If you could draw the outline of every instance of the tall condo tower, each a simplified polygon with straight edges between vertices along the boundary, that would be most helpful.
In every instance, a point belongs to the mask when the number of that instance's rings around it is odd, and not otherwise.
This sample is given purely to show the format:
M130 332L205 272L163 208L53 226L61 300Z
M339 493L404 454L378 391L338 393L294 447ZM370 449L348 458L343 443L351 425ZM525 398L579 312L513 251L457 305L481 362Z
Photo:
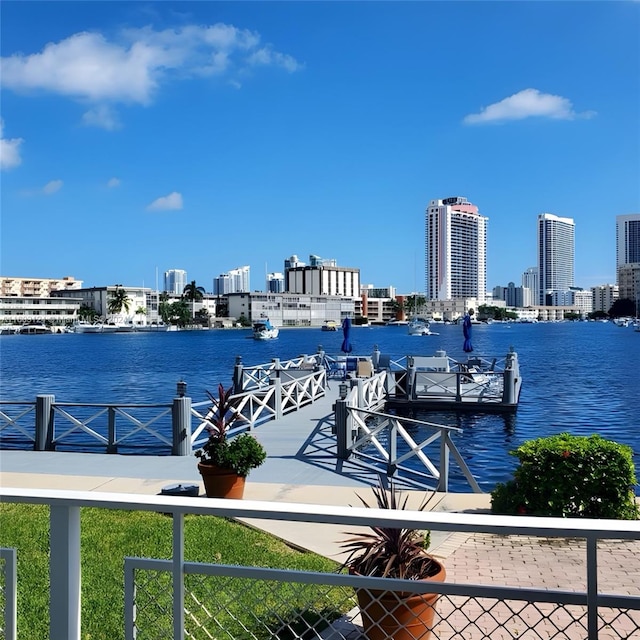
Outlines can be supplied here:
M544 305L546 301L546 295L557 291L565 292L574 286L575 232L574 219L561 217L548 213L538 215L538 304Z
M425 289L427 300L449 300L459 298L475 297L480 304L486 300L486 284L487 218L478 213L478 207L470 203L464 197L451 197L443 199L430 201L425 213Z
M169 270L164 273L164 291L170 293L177 295L181 295L182 294L187 283L187 271L174 269L173 270Z
M640 213L638 214L620 215L616 217L616 266L619 267L622 265L634 263L640 263Z

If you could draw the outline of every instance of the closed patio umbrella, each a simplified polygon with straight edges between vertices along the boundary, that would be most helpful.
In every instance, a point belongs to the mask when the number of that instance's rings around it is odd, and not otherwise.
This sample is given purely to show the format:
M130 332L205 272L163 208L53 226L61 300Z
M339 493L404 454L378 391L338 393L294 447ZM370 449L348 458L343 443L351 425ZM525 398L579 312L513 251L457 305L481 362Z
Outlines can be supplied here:
M465 314L463 321L463 329L464 341L463 348L464 352L469 353L473 351L473 347L471 341L472 326L471 322L471 318L469 314Z
M341 347L342 352L347 353L351 353L353 347L352 346L350 340L351 325L351 321L349 317L346 317L343 321L342 325L343 333L343 341Z

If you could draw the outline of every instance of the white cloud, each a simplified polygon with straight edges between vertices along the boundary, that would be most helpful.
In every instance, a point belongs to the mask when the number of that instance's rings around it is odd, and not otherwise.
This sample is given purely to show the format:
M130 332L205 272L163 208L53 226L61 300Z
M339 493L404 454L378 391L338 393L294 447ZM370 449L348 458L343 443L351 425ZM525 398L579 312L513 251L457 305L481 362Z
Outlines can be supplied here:
M576 113L570 100L560 96L542 93L536 89L528 88L482 109L480 113L467 115L462 122L469 124L480 124L490 122L499 122L511 120L519 120L531 117L540 117L569 120L577 118L589 118L595 115L595 112L584 112L580 114Z
M45 195L51 195L55 193L61 189L63 185L63 180L52 180L45 185L42 189L42 193Z
M113 109L106 105L100 105L95 108L91 109L84 114L82 118L84 124L88 126L96 126L111 131L121 128L121 125Z
M107 182L107 187L112 188L114 188L119 186L121 182L118 178L114 177Z
M111 39L100 33L82 31L56 43L49 43L39 52L26 55L17 53L0 59L0 78L4 87L20 92L50 92L101 105L109 103L134 103L147 105L151 102L161 83L172 77L206 76L227 74L232 77L257 64L274 66L293 72L303 67L292 57L273 50L269 45L261 47L259 34L224 24L206 26L192 25L160 31L148 27L123 30ZM84 115L88 123L103 126L113 121L104 110L93 110Z
M147 206L147 211L181 210L183 207L182 195L177 192L173 192L168 195L157 199Z
M5 170L13 168L21 164L22 160L20 154L20 146L24 140L20 138L5 139L3 134L4 126L4 121L0 118L0 170Z

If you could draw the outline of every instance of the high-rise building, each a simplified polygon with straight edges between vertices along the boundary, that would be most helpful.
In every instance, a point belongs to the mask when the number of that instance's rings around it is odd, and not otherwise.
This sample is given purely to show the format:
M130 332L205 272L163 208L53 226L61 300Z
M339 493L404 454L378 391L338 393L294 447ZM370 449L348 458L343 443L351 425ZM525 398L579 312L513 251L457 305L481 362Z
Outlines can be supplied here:
M605 284L591 287L591 289L593 304L593 310L608 313L616 299L618 299L619 295L618 285Z
M187 273L183 270L173 269L164 272L164 291L170 293L181 296L187 283Z
M213 280L213 291L214 295L222 295L232 293L246 293L250 291L250 266L243 266L220 275Z
M626 264L636 263L640 263L640 214L630 214L616 216L616 266L619 267Z
M478 213L478 207L470 203L464 197L452 197L439 200L432 200L427 207L425 215L425 292L428 300L448 300L462 298L476 298L479 303L484 302L486 297L487 218Z
M268 293L283 293L285 289L284 282L284 274L277 272L267 273L267 279L266 284Z
M640 315L640 214L620 215L616 217L616 253L617 271L616 275L620 299L629 299L634 301L636 315Z
M344 296L350 298L358 298L360 294L360 270L356 268L338 267L336 259L324 259L314 255L310 256L310 264L306 265L298 260L295 255L285 261L285 290L290 293L326 296Z
M575 231L575 225L573 219L560 217L549 213L542 213L538 217L538 304L545 305L547 301L547 295L553 295L557 292L568 292L574 285Z

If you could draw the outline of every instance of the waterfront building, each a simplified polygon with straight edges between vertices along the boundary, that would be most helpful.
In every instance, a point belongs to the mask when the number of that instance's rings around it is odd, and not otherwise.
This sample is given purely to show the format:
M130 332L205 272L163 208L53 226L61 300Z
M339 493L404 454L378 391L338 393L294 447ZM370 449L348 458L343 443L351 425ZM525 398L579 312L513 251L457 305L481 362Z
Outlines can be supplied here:
M14 277L6 277L0 276L0 296L44 297L49 296L53 291L66 290L76 290L82 287L83 281L77 280L71 276L67 276L59 279L53 278L36 278Z
M311 254L309 266L297 261L297 255L285 261L285 291L289 293L302 294L314 296L342 296L354 299L360 296L360 270L355 268L339 267L334 259L324 260Z
M622 215L616 216L616 251L617 281L619 288L619 298L624 299L630 299L634 301L636 306L636 315L640 317L640 213Z
M187 273L185 270L173 269L164 272L164 291L171 294L182 295L183 291L187 284Z
M635 214L623 215L616 216L616 267L628 264L636 263L640 263L640 213Z
M111 285L102 287L94 287L60 291L55 292L55 297L72 298L80 299L80 306L85 306L91 308L101 317L105 319L111 315L108 310L108 304L109 300L117 288L123 289L130 301L128 311L123 309L118 316L121 321L126 322L140 323L158 321L156 300L155 313L153 308L148 308L147 303L148 297L158 296L157 292L145 287L133 287L121 285ZM146 314L137 314L138 309L145 309Z
M298 294L287 292L277 294L258 292L228 294L226 298L228 303L228 316L251 322L266 316L275 327L321 327L326 320L332 320L339 325L345 317L355 317L355 299L342 296L331 296L304 294Z
M574 285L575 236L575 225L573 219L560 217L550 213L543 213L538 215L538 292L537 301L541 306L550 302L547 296L559 292L568 292Z
M250 291L250 266L244 266L228 271L213 279L213 294L217 296L233 293L246 292Z
M608 313L615 301L619 296L619 289L618 285L609 284L605 284L591 287L592 303L593 311L600 311Z
M462 197L451 197L443 199L430 201L425 214L425 290L427 299L443 301L457 299L474 298L481 303L485 302L486 291L487 217L479 214L478 207Z
M528 267L522 275L522 286L526 291L523 295L523 306L527 307L538 302L539 283L538 274L538 267Z
M14 325L34 323L61 326L69 324L75 320L82 301L80 297L69 297L61 298L58 294L39 296L4 295L0 296L0 325Z
M637 317L640 317L640 263L629 263L618 267L618 277L619 299L632 299L635 303L636 310L635 312Z
M284 274L277 272L267 274L266 290L270 293L280 293L284 292L285 288L284 281Z
M587 290L575 287L570 290L572 294L572 298L569 303L570 305L579 309L580 316L584 318L593 311L593 296L591 290Z
M493 300L501 300L505 302L507 307L519 308L523 308L531 305L531 299L530 290L524 287L516 287L513 282L509 282L507 287L498 286L493 289L492 294Z

